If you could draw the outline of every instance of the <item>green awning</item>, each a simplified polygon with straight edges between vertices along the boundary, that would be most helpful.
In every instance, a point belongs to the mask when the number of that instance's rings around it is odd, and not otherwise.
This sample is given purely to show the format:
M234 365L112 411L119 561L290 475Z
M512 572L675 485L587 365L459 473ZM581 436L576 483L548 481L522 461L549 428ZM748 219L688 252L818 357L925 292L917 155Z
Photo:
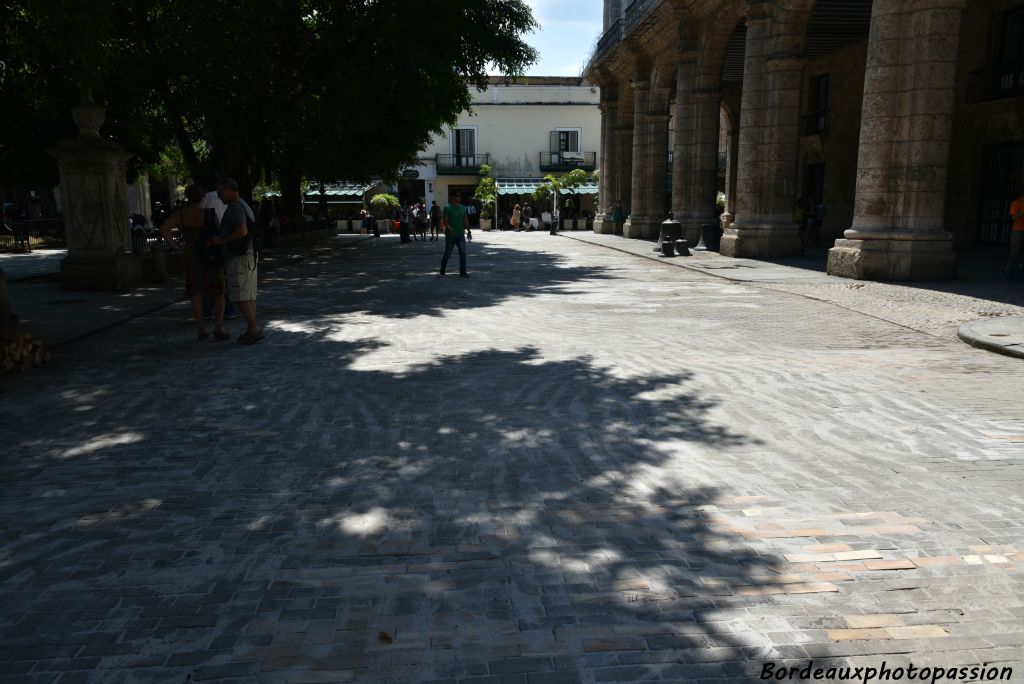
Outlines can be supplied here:
M329 198L340 198L351 199L361 201L364 193L375 185L371 184L355 183L344 182L340 183L335 183L325 184L325 195ZM319 188L315 184L310 186L304 196L310 199L318 199L320 195Z
M517 178L519 179L496 179L496 187L498 195L529 195L533 193L539 185L543 184L543 179Z
M518 178L500 179L496 179L497 193L500 195L529 195L533 193L539 185L543 184L545 180L538 178ZM597 184L587 184L579 187L574 193L582 195L598 194L599 190Z

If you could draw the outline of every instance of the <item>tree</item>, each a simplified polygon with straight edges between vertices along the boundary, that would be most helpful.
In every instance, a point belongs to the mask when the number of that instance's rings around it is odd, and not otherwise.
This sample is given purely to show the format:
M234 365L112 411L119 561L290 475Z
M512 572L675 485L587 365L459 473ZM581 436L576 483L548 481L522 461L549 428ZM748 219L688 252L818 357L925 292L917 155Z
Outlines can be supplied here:
M573 207L571 217L575 218L577 212L580 206L579 188L587 183L589 179L586 171L582 169L575 169L563 175L560 180L561 188L569 193L573 199Z
M370 200L370 205L377 218L390 218L400 206L400 199L394 195L386 193L382 193L373 196Z
M36 170L54 167L40 150L74 133L67 111L86 87L108 108L105 133L118 139L144 163L154 162L169 140L177 144L191 176L209 186L216 171L237 177L245 194L262 176L279 180L284 206L297 214L301 178L361 180L392 174L470 106L469 86L486 87L488 65L515 75L536 58L535 50L523 47L521 35L536 26L526 0L421 0L415 3L345 0L264 0L257 11L239 11L237 4L190 0L91 0L8 0L5 24L0 29L0 52L9 64L0 86L5 111L0 133L0 168L31 150ZM415 36L444 36L444 40L414 40Z
M479 174L481 178L474 192L474 197L482 204L480 214L482 219L486 220L491 218L497 195L496 181L491 175L491 167L486 164L481 164Z

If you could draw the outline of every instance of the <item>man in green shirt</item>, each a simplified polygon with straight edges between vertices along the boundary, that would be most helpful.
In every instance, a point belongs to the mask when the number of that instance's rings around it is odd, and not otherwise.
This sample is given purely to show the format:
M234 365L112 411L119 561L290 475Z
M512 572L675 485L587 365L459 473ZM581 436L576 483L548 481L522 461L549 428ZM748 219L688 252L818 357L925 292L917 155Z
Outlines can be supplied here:
M446 246L440 269L440 275L445 275L447 264L453 249L457 247L459 251L460 277L469 277L466 267L466 238L472 239L468 223L468 217L466 209L461 203L461 196L460 192L453 192L450 198L450 204L445 207L442 213L442 223L444 230Z

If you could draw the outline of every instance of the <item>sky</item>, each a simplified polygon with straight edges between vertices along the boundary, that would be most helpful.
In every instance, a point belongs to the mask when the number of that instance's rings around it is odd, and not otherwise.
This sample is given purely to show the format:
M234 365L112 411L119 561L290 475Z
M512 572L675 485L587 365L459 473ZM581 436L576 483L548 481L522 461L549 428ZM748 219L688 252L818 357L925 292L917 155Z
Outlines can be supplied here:
M541 28L526 37L526 42L539 50L539 59L525 74L534 76L577 76L599 37L602 28L603 0L526 0Z

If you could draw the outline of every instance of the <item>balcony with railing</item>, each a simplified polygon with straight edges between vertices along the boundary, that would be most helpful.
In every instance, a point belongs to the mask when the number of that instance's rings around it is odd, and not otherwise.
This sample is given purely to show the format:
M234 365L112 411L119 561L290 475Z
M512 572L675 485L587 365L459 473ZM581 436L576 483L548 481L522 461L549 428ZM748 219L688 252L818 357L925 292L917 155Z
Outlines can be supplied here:
M990 67L971 72L968 77L967 103L974 104L1015 97L1024 97L1024 64L1020 67L1015 69L1007 67L997 68Z
M597 64L615 49L628 34L636 28L661 0L633 0L626 9L622 18L616 20L604 33L598 41L593 52L584 67L583 71L584 75L592 66Z
M627 7L624 14L624 24L623 35L629 34L651 11L657 5L660 0L633 0Z
M576 169L581 169L592 172L596 167L596 152L565 152L540 152L539 157L539 166L541 171L568 171Z
M437 172L438 174L447 175L478 175L482 164L489 164L489 154L462 155L438 154L435 159Z

